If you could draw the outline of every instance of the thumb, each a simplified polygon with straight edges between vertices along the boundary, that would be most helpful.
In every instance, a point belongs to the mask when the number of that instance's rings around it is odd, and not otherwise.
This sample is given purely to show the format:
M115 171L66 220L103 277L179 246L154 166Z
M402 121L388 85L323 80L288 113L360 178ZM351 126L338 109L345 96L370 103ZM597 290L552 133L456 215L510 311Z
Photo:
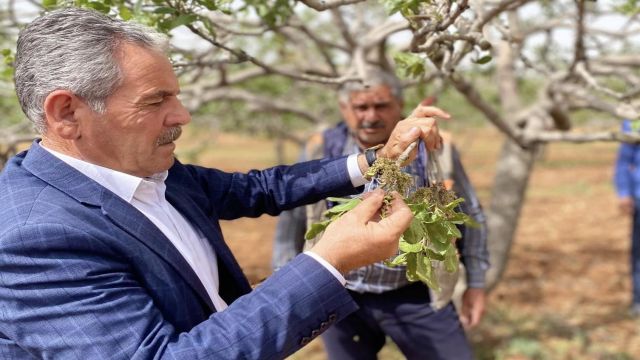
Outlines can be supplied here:
M410 144L421 137L422 131L417 127L412 127L406 132L401 136L401 143L402 145L406 145L405 148Z
M365 223L374 217L381 207L383 202L384 195L384 191L380 189L377 189L372 192L368 193L368 195L364 196L362 202L352 209L349 213L350 214Z
M459 317L459 319L464 328L467 329L470 325L469 317L466 314L462 313L461 313Z
M402 199L399 193L395 192L392 193L393 199L391 205L391 211L388 216L381 220L381 224L382 223L388 224L399 229L399 234L402 234L409 226L413 218L413 214L410 209Z

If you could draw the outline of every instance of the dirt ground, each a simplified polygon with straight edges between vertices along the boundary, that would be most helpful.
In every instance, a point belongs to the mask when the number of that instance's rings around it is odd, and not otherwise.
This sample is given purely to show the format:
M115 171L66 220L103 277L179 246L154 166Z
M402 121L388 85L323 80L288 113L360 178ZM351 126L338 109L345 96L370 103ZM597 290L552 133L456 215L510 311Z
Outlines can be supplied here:
M629 219L620 216L611 181L617 144L553 144L548 146L534 170L507 269L500 283L489 297L488 311L481 325L468 334L480 359L640 359L640 321L627 316L630 293L628 250ZM228 170L241 171L253 168L262 168L274 164L275 155L270 141L232 135L215 135L199 133L186 136L180 156L188 160ZM244 219L223 223L223 231L228 242L250 280L257 281L269 275L272 238L276 218L265 216L256 219ZM456 141L461 151L463 161L484 205L488 207L495 164L503 137L491 129L475 130L456 134ZM321 342L316 341L291 358L309 360L324 359ZM383 349L380 359L402 359L392 344ZM204 138L210 146L203 152L189 146ZM288 160L295 159L296 149L288 148Z

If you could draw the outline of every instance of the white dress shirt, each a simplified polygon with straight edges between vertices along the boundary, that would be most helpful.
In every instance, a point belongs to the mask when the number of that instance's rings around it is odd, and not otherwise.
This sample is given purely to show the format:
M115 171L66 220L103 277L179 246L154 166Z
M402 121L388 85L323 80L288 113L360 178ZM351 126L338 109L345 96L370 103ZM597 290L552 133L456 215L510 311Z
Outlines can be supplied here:
M53 155L112 192L133 206L142 213L167 237L189 264L202 283L213 303L216 310L221 311L229 307L219 294L219 279L217 265L217 260L214 250L206 238L195 228L166 200L165 194L166 186L164 182L168 175L168 170L146 178L141 178L87 162L47 148L40 143L42 147ZM366 182L357 164L357 153L348 157L347 162L348 171L353 185L358 187ZM318 255L308 251L304 253L313 258L326 268L344 285L346 281L342 275L330 264Z

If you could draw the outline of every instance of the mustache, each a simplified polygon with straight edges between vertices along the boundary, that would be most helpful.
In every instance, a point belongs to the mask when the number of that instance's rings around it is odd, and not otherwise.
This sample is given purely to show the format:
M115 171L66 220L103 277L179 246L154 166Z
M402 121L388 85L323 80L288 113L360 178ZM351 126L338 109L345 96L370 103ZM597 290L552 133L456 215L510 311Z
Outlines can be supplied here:
M171 128L170 128L159 137L157 141L157 145L159 146L171 143L178 139L181 136L182 130L180 126L176 126Z
M363 122L357 127L360 129L371 129L384 128L384 123L380 120L375 120L377 121Z

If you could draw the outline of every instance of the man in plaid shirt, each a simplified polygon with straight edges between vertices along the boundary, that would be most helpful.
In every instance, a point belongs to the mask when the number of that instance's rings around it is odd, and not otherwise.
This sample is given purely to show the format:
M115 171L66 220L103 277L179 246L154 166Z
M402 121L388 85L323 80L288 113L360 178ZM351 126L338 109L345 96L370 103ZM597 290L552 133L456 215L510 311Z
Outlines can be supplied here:
M457 150L445 137L444 151L440 157L446 184L465 200L460 209L472 217L481 227L462 229L463 238L457 241L462 261L466 270L467 286L462 299L462 309L459 317L450 299L458 276L440 277L442 292L434 293L420 282L412 283L407 280L405 267L388 267L381 262L354 270L346 275L347 287L361 309L322 335L329 359L375 359L387 336L393 340L408 359L472 359L473 355L463 329L473 327L480 321L485 305L485 273L489 266L488 258L486 220L479 202L462 166ZM393 127L402 117L402 86L395 76L377 69L369 69L364 83L356 82L345 83L339 92L340 109L344 120L336 126L310 138L301 159L342 156L386 142ZM274 241L273 265L276 270L302 250L307 226L318 221L327 206L326 201L281 213ZM427 152L421 143L417 158L403 170L413 175L418 187L427 184L426 174ZM449 116L434 107L434 116Z

